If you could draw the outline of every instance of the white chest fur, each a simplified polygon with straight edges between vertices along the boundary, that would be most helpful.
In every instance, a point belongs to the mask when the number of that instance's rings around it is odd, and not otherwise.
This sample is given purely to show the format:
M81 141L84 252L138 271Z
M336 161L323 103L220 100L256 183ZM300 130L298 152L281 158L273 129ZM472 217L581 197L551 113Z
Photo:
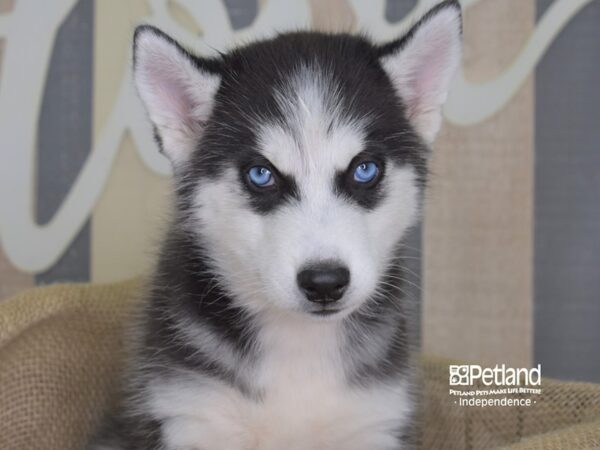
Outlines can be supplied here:
M398 444L393 434L403 423L411 409L405 384L400 382L361 389L348 386L343 371L342 354L339 350L338 331L331 323L300 323L293 320L277 320L264 327L260 337L262 359L247 375L253 388L262 393L261 401L250 399L225 384L192 375L150 387L149 398L152 413L164 422L164 436L169 450L210 450L218 448L225 450L339 450L396 450Z

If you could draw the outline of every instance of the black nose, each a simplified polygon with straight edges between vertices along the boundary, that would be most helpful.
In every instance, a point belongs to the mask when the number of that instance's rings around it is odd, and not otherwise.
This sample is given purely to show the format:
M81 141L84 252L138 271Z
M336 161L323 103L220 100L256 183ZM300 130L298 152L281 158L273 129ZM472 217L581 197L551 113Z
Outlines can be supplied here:
M298 273L297 280L299 286L306 296L308 300L320 303L330 303L339 300L343 295L348 285L350 278L350 273L348 269L342 266L327 264L322 264L303 269Z

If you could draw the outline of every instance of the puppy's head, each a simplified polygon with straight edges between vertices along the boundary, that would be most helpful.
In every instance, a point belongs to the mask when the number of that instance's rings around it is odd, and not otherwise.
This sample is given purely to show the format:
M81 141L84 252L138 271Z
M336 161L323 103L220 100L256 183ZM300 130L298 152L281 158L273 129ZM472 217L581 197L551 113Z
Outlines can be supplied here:
M134 75L138 90L152 122L163 151L173 164L179 204L183 227L199 241L222 285L241 305L254 312L266 309L297 312L317 316L342 317L375 296L404 233L417 219L420 194L425 180L428 149L441 124L441 108L460 58L461 22L458 1L444 1L431 11L404 36L384 45L374 45L365 38L341 34L293 33L248 45L214 59L197 58L155 28L144 26L136 30Z

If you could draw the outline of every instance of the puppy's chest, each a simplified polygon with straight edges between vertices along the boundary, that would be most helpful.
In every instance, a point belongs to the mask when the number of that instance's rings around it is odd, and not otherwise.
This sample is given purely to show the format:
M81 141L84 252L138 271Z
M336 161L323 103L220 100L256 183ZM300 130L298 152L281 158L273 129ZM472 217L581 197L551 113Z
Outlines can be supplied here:
M236 450L274 450L284 448L289 450L322 449L374 450L397 449L398 443L394 435L403 422L408 409L405 388L400 381L393 386L365 389L352 388L347 382L340 354L335 346L316 341L319 336L314 336L304 341L269 346L269 351L255 368L244 375L260 395L256 398L250 398L222 383L211 383L201 388L189 386L187 395L181 386L180 397L187 399L185 408L175 414L179 419L169 420L171 431L165 434L169 448L202 450L216 448Z
M242 414L236 419L245 424L250 444L249 448L264 449L292 448L302 442L312 442L312 448L327 448L323 438L333 441L340 440L332 436L344 429L359 428L364 412L366 394L356 392L348 385L344 368L334 336L317 329L308 334L295 335L289 331L265 338L264 347L266 351L255 371L248 375L250 383L260 394L258 400L238 399L234 400Z

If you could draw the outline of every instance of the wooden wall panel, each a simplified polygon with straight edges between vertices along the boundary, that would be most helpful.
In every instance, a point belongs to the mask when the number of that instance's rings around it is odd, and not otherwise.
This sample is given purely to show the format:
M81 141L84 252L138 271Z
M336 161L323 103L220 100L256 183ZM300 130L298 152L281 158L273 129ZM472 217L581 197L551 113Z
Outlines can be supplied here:
M424 264L422 338L424 352L480 362L529 365L532 357L532 268L534 127L533 82L530 78L502 111L482 123L466 128L444 125L432 162L433 176L427 196L423 257ZM500 2L487 1L477 4L466 12L464 28L466 74L469 79L479 81L495 76L509 64L531 33L535 22L535 6L533 1L507 0ZM511 16L511 21L497 19Z
M92 223L91 273L92 281L101 282L123 279L147 273L154 261L154 250L160 234L167 202L168 179L153 172L144 165L135 150L133 142L128 136L124 136L103 193L93 212ZM148 11L146 3L142 0L123 2L119 0L104 0L96 3L95 77L94 92L94 134L99 133L110 114L127 65L131 64L131 46L134 27Z

